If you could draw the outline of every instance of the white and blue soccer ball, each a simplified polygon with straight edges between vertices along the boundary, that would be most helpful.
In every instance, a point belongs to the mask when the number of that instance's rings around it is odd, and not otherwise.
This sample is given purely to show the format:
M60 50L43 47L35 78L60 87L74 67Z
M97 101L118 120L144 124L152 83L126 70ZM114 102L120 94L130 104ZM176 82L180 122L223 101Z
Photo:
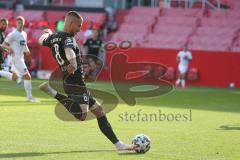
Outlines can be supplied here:
M136 145L135 149L135 152L138 153L146 153L150 148L151 141L149 137L143 134L139 134L137 135L133 138L132 143L135 147Z

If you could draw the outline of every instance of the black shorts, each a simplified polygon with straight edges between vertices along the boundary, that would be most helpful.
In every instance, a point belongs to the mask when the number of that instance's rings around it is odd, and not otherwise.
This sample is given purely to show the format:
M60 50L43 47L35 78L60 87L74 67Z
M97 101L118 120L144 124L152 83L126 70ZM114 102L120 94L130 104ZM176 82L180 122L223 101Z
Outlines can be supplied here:
M3 54L0 50L0 69L2 69L2 64L4 63Z
M82 73L78 73L78 71L76 71L74 75L69 75L69 74L64 76L63 85L64 92L68 95L68 97L72 99L79 104L85 104L89 105L89 109L90 108L96 103L96 101L91 95L86 86L82 76Z
M88 105L90 109L91 109L91 108L96 102L96 101L92 96L88 94L83 94L85 95L69 95L68 97L75 101L76 103L80 104L84 104Z

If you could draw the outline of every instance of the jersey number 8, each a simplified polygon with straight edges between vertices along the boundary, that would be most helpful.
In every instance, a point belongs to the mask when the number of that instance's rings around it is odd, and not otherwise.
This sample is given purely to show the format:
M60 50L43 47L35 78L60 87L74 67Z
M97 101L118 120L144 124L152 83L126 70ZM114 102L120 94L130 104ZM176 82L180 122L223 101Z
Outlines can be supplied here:
M63 65L64 63L64 61L61 57L59 53L59 45L58 44L54 44L55 56L56 60L58 61L59 65Z

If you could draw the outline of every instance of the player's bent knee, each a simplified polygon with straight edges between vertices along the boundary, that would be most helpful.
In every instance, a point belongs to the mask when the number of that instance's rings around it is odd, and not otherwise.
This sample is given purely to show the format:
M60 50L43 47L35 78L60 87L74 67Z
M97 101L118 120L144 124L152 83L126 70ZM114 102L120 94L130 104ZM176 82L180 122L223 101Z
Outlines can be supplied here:
M31 75L30 74L26 74L24 77L25 80L31 80Z
M91 108L91 112L98 118L99 118L105 115L105 113L101 105L97 103L95 103Z
M15 81L18 79L18 76L14 74L12 76L12 80Z

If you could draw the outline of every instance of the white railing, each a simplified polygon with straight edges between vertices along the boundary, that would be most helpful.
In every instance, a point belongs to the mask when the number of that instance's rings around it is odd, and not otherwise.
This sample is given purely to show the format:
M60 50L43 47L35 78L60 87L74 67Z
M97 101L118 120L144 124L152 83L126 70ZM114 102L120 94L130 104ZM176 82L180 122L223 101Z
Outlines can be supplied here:
M214 0L215 3L214 3L209 0L163 0L164 7L167 8L171 8L173 3L178 4L180 4L177 6L182 7L181 5L184 3L184 7L187 8L189 8L194 7L192 6L196 3L201 3L202 7L202 9L205 9L207 5L208 6L214 9L220 9L221 1L222 0Z

